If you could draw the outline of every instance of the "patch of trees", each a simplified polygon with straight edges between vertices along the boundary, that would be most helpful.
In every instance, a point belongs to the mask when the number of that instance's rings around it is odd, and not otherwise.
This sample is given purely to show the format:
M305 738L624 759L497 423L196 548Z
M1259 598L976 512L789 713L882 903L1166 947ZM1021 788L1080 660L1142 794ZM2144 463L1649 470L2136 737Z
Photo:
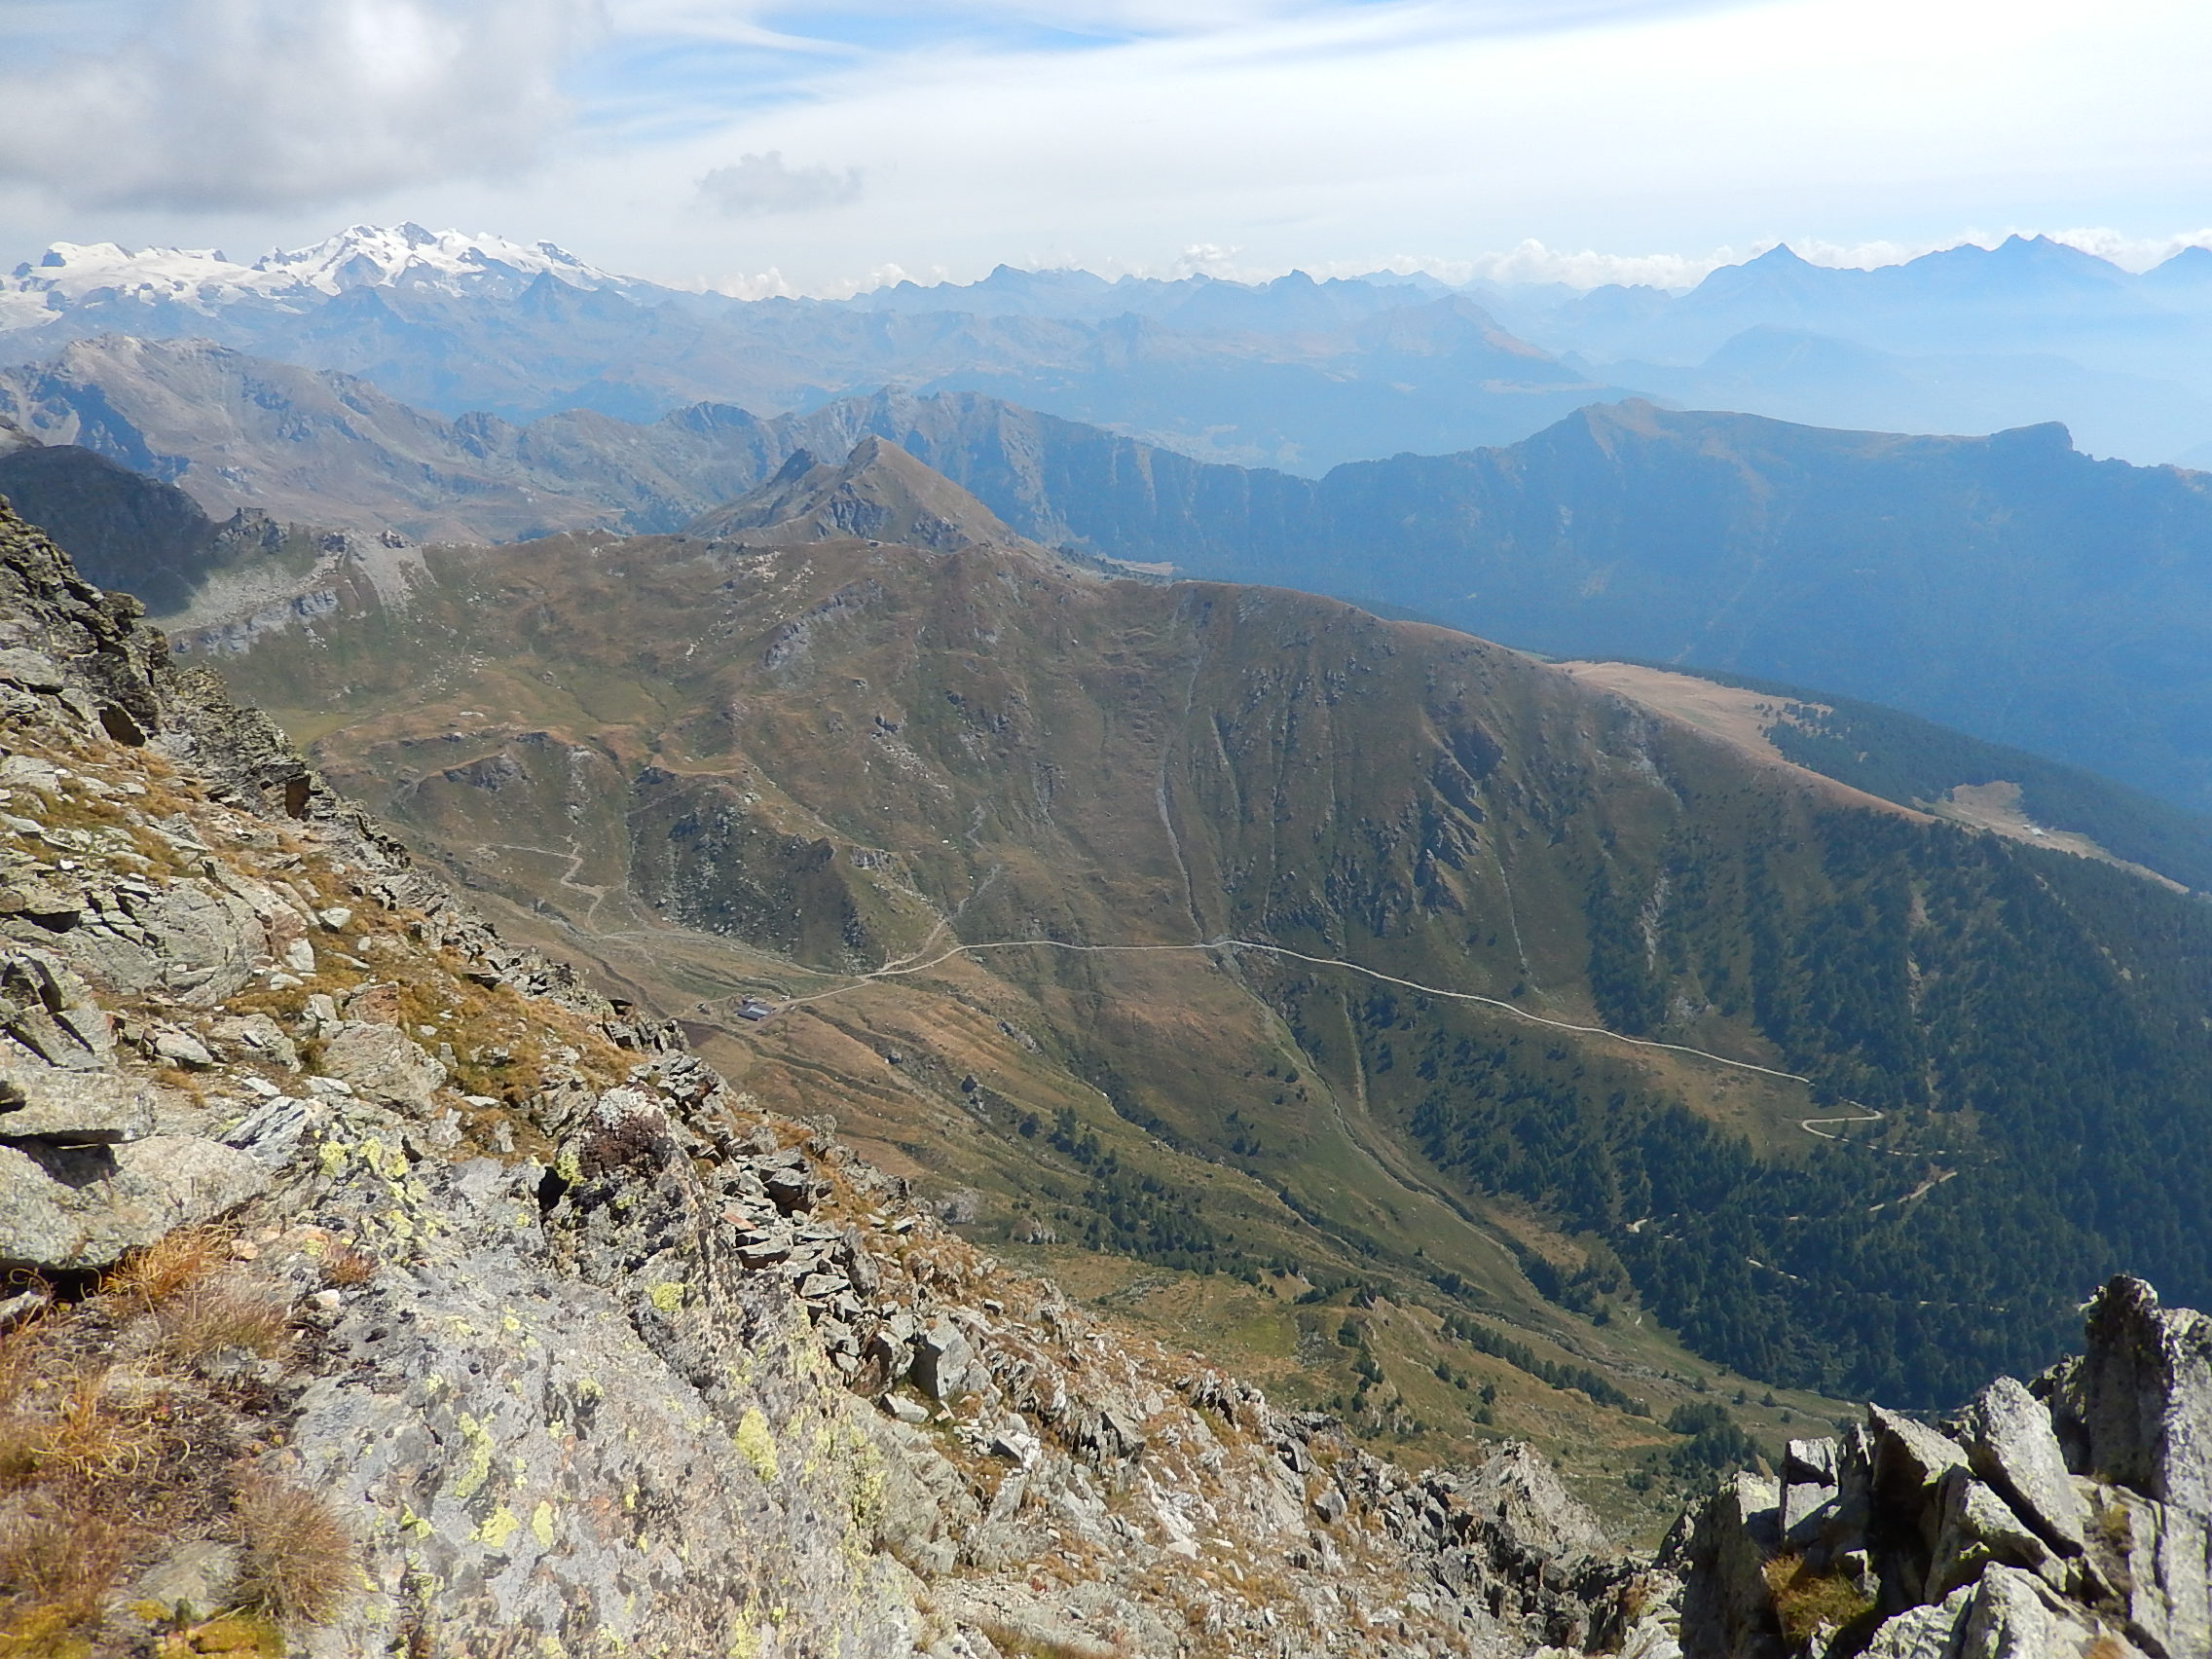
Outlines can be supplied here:
M1951 830L1836 813L1789 856L1719 858L1687 842L1669 849L1677 883L1698 882L1706 901L1662 911L1656 959L1677 983L1737 995L1788 1066L1816 1079L1815 1102L1859 1101L1882 1110L1885 1122L1827 1125L1850 1140L1761 1157L1747 1140L1642 1089L1607 1061L1541 1034L1438 1014L1391 1038L1419 1084L1409 1117L1419 1145L1473 1191L1514 1196L1608 1243L1644 1305L1700 1352L1750 1375L1837 1394L1941 1407L2000 1370L2029 1375L2070 1344L2080 1298L2110 1272L2140 1271L2184 1303L2212 1296L2212 909L2103 866ZM1594 890L1593 913L1637 914L1618 875Z
M1725 1408L1716 1403L1699 1401L1680 1404L1670 1415L1665 1425L1673 1433L1686 1437L1685 1443L1666 1450L1664 1464L1680 1479L1689 1480L1714 1472L1757 1466L1763 1455L1759 1444L1730 1417Z

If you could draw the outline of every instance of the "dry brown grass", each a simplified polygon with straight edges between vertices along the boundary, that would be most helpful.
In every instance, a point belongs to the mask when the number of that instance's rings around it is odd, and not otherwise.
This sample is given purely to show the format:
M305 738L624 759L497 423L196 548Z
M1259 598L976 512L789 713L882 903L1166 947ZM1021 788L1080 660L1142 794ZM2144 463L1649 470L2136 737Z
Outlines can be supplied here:
M359 1585L356 1544L347 1528L318 1495L294 1486L257 1475L240 1484L235 1505L244 1552L240 1580L240 1597L287 1624L317 1623L328 1619Z
M117 1402L112 1387L113 1370L86 1369L58 1383L10 1419L17 1432L16 1464L29 1477L84 1488L137 1476L161 1461L166 1438L165 1427L141 1408Z
M152 1244L130 1252L107 1276L101 1287L104 1292L136 1300L154 1308L222 1272L231 1260L233 1236L223 1229L202 1226L177 1229Z
M202 1651L202 1637L223 1624L223 1638L264 1631L270 1640L251 1651L281 1652L272 1619L310 1621L324 1615L354 1583L351 1543L329 1512L307 1493L243 1477L240 1448L251 1442L251 1416L269 1409L251 1389L242 1400L192 1374L222 1353L281 1356L292 1343L290 1303L276 1287L257 1284L231 1266L228 1235L200 1229L132 1256L87 1300L46 1312L0 1336L0 1659L90 1659L119 1586L167 1549L180 1520L233 1508L259 1611L233 1611L204 1626L160 1638L160 1651Z
M1067 1643L1022 1631L1018 1627L983 1617L976 1622L976 1627L1007 1659L1097 1659L1102 1648L1089 1644Z
M240 1349L266 1359L278 1356L291 1342L289 1306L271 1291L226 1278L203 1279L171 1297L157 1312L164 1353L189 1366L203 1365L228 1350Z
M1868 1614L1874 1606L1849 1580L1837 1575L1812 1573L1799 1555L1785 1552L1767 1563L1762 1571L1782 1627L1786 1646L1794 1651L1823 1625L1841 1630Z
M0 1529L0 1655L8 1659L72 1659L92 1651L84 1634L96 1626L128 1558L129 1540L125 1529L111 1517L85 1512L60 1500L48 1500L18 1510Z
M334 1288L349 1288L367 1283L374 1275L379 1265L374 1257L351 1245L333 1243L322 1257L320 1263L320 1275L325 1285Z

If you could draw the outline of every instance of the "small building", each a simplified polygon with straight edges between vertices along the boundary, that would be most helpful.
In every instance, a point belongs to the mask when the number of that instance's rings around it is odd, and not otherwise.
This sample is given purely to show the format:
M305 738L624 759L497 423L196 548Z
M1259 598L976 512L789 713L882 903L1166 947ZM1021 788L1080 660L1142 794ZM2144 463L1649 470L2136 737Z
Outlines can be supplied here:
M737 1011L740 1017L752 1021L763 1021L777 1012L773 1005L757 997L746 997L740 1004Z

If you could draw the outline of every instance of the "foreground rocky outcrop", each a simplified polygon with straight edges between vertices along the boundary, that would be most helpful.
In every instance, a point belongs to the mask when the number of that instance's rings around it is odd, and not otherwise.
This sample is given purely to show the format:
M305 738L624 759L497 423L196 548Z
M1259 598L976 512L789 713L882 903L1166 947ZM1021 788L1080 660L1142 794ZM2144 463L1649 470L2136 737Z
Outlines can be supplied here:
M92 588L46 538L0 511L0 1261L14 1273L0 1322L0 1626L33 1652L255 1651L325 1654L1522 1653L1537 1647L1666 1649L1664 1579L1612 1550L1534 1454L1508 1448L1478 1470L1409 1474L1357 1450L1326 1418L1279 1414L1253 1388L1097 1319L969 1247L815 1125L760 1114L659 1026L498 939L201 671L177 671L129 600Z
M2112 1279L2086 1310L2086 1351L2026 1383L2003 1377L1979 1392L1956 1419L1937 1429L1876 1407L1844 1438L1792 1442L1779 1478L1739 1474L1676 1541L1673 1553L1686 1576L1681 1641L1688 1654L1751 1659L1864 1653L1886 1659L2058 1655L2171 1659L2212 1653L2212 1320L2195 1310L2165 1309L2140 1279Z

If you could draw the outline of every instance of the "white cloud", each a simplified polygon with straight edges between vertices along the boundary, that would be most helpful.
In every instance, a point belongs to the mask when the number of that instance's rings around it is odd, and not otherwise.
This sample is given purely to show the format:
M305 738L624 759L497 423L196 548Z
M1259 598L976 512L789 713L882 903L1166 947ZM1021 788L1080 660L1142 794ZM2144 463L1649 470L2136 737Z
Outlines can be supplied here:
M0 72L0 172L74 203L187 210L264 209L333 203L382 190L446 178L505 175L535 160L571 113L556 84L563 66L597 29L600 0L160 0L126 39L94 50L62 50Z
M2052 234L2138 267L2194 238L2147 234L2200 222L2212 153L2212 106L2197 84L2212 54L2212 7L2189 0L604 0L604 34L590 0L0 0L0 234L14 259L52 240L262 245L311 241L347 218L489 224L525 240L546 236L609 268L726 291L846 293L893 271L974 278L1000 261L1165 275L1425 269L1440 276L1681 285L1784 240L1816 263L1882 264L2011 227L2120 226ZM411 18L451 47L355 63L342 21ZM133 45L92 20L160 8L153 43ZM67 190L78 208L10 184L10 174ZM8 39L14 18L36 14L37 52ZM852 210L796 210L851 194L855 172L866 188ZM74 16L80 59L51 55ZM710 211L717 174L736 212Z
M846 204L860 198L864 184L858 168L840 172L825 166L793 166L785 163L780 150L742 156L736 164L713 169L698 180L699 196L718 212L732 217L792 213Z
M896 164L900 189L871 195L867 211L775 222L773 239L718 239L710 223L656 234L642 211L628 220L641 238L666 237L691 270L776 270L803 291L836 287L887 261L978 276L1000 258L1168 273L1191 246L1234 247L1237 272L1372 268L1397 257L1579 284L1622 279L1678 286L1785 239L1810 258L1878 262L1956 241L1962 227L2118 224L2143 231L2195 222L2212 151L2212 104L2201 97L2197 66L2212 58L2212 11L2195 0L2117 0L2091 13L2073 0L1777 0L1730 9L1645 10L1566 30L1502 30L1498 7L1402 2L1279 9L1239 28L1136 39L1078 52L943 45L816 64L789 99L739 114L698 147L691 178L734 150L830 156L869 170Z

